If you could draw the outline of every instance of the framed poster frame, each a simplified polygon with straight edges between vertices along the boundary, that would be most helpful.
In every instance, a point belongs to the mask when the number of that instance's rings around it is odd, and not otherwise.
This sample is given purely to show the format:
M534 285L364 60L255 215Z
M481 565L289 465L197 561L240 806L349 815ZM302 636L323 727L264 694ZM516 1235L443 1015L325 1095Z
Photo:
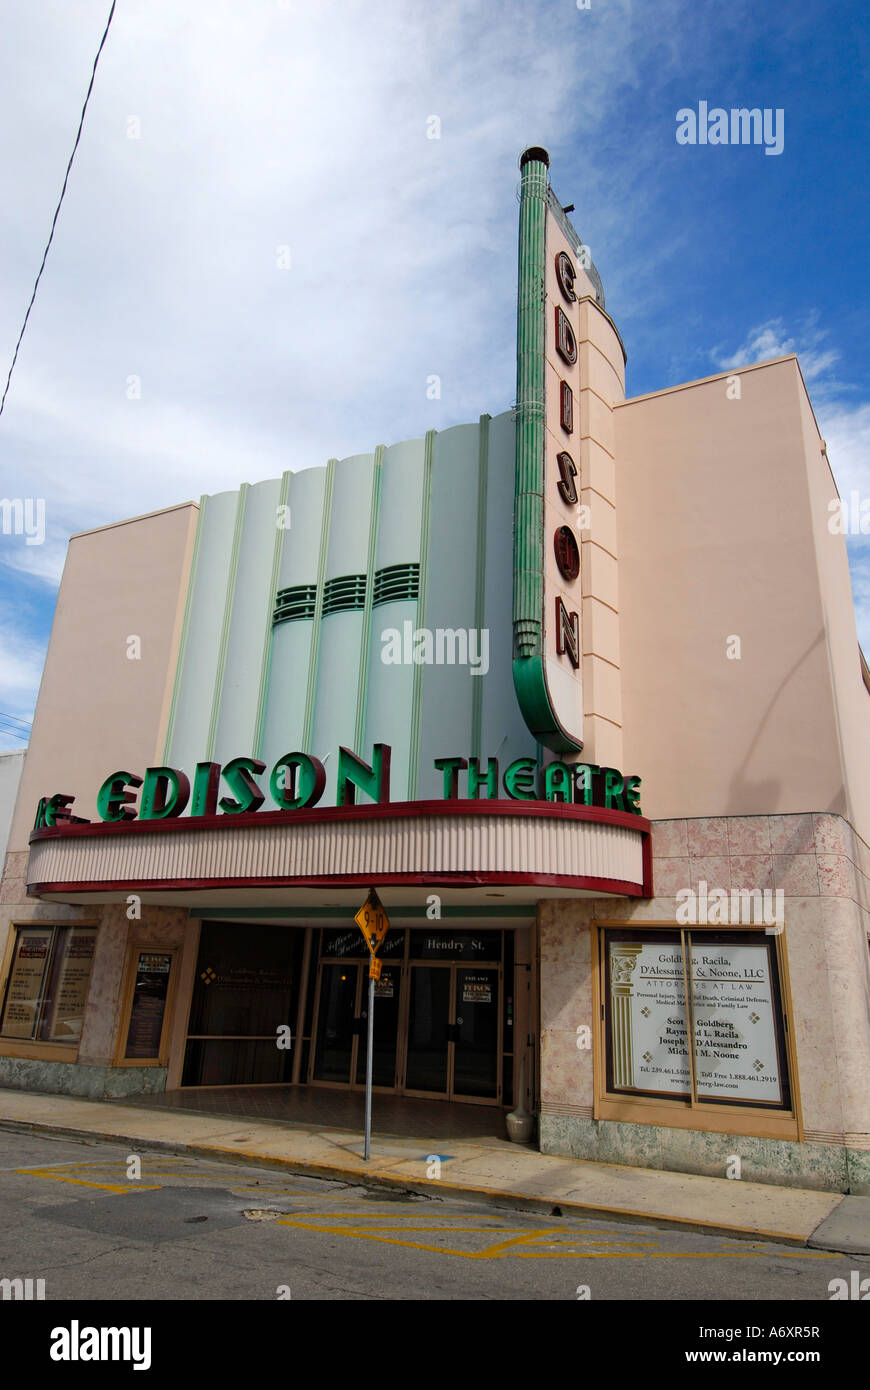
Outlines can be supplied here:
M58 932L71 929L99 931L100 922L92 918L80 920L49 920L13 918L9 924L0 965L0 1017L5 1006L19 932L27 930L49 930L52 934L49 968L43 980L43 988L36 1026L37 1033L42 1023L47 1001L46 992L54 976L58 944ZM28 1039L0 1035L0 1056L35 1060L73 1062L77 1060L81 1036L68 1040L47 1040L36 1037Z
M782 1076L787 1079L788 1104L776 1106L764 1101L698 1097L694 1074L694 1061L690 1061L690 1090L683 1096L662 1092L640 1092L614 1088L610 1036L609 980L605 952L608 932L618 932L626 942L633 937L643 942L679 944L685 932L695 943L708 938L711 946L760 934L758 926L697 926L665 920L653 921L599 920L592 923L592 992L597 1046L593 1049L594 1096L593 1118L802 1141L804 1136L801 1107L785 929L765 935L770 944L768 957L777 963L772 981L772 999L778 1035L777 1047ZM688 975L688 953L684 953L683 968L688 1000L688 1035L693 1037L694 1029ZM689 1058L694 1059L694 1048L688 1048Z
M175 999L177 987L179 946L155 945L139 942L128 947L124 971L119 1022L113 1066L122 1067L168 1067ZM135 986L139 965L139 958L144 955L170 956L170 968L157 1055L152 1057L126 1057L126 1052L133 1009Z

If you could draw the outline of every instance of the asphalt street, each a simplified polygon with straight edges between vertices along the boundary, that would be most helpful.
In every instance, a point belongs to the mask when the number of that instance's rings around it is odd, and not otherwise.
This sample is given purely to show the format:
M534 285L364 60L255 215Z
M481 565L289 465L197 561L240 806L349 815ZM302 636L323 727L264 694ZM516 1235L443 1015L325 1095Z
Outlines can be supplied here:
M434 1181L431 1196L399 1193L248 1166L0 1129L0 1279L42 1279L45 1300L372 1300L707 1300L720 1303L772 1300L829 1301L831 1279L870 1276L870 1259L610 1221L524 1212L479 1203L440 1198Z

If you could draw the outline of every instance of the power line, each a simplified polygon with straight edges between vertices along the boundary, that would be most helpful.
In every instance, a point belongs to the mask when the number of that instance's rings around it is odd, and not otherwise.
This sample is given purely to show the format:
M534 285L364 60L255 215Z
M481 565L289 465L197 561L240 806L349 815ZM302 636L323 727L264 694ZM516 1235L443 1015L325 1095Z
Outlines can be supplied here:
M5 735L17 738L28 743L30 735L20 730L0 724L0 735Z
M31 721L24 720L19 717L0 711L0 719L19 724L29 730L32 726Z
M2 414L20 347L52 242L56 225L66 190L73 162L80 140L87 108L93 87L98 63L108 34L115 8L116 0L112 0L111 8L106 25L94 62L90 81L84 102L74 145L68 164L59 200L54 215L49 236L18 339L0 403L0 416Z

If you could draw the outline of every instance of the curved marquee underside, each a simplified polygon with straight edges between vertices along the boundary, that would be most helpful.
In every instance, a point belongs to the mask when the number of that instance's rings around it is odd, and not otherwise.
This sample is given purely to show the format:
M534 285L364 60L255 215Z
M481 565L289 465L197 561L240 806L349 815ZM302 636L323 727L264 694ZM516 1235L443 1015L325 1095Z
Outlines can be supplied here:
M565 896L594 894L646 897L652 895L649 821L634 814L570 804L482 801L397 803L306 811L223 815L184 820L75 825L32 832L28 869L28 894L64 896L162 890L339 888L376 885L443 886L472 889L482 885L524 885L534 898L534 888L563 890Z

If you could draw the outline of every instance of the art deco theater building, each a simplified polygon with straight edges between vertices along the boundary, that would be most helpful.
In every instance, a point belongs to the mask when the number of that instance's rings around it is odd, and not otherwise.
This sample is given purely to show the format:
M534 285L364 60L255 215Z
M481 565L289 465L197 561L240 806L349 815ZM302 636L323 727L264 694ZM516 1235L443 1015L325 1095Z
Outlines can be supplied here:
M491 1107L493 1134L504 1134L503 1112L523 1103L537 1115L536 1143L547 1153L721 1175L738 1154L744 1179L870 1193L870 680L858 644L844 540L829 524L837 491L795 356L626 399L624 348L593 264L549 186L547 152L531 148L521 158L516 409L479 420L91 531L71 540L8 849L0 899L0 1085L101 1098L214 1086L359 1087L364 1079L367 949L352 917L374 887L390 917L375 1007L374 1082L378 1092Z

